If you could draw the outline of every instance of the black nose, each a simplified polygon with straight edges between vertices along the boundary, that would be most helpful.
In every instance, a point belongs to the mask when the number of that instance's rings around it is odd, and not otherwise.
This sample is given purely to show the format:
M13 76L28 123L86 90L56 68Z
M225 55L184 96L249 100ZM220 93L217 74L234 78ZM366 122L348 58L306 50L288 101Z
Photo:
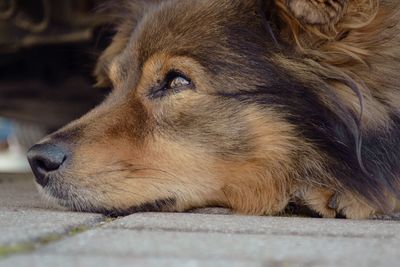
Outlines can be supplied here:
M28 160L30 164L32 170L35 176L37 183L44 187L48 182L49 176L48 178L48 173L56 171L60 168L67 158L66 150L62 147L57 145L51 144L37 144L31 148L28 152Z

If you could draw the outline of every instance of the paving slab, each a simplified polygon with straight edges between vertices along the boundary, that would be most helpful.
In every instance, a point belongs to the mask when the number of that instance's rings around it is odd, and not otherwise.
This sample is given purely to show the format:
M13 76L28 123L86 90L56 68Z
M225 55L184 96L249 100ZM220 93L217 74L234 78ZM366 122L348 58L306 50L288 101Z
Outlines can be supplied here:
M250 267L285 266L289 267L295 265L279 265L278 263L272 262L267 264L253 261L214 260L183 259L169 258L159 258L155 259L125 256L119 257L100 256L98 255L92 256L56 255L22 255L0 262L0 267L12 267L16 266L21 267L72 267L70 266L78 267L82 266L87 267L130 267L134 266L147 267L216 267Z
M103 227L117 229L148 230L181 231L179 232L208 232L258 234L283 235L298 236L332 236L345 237L349 238L353 237L380 238L386 239L395 238L400 239L400 221L376 220L354 220L287 217L247 216L233 215L187 214L183 215L178 213L143 213L131 215L107 224Z
M29 266L148 266L244 266L248 267L287 266L372 266L399 266L400 258L400 221L380 220L335 220L294 217L263 217L232 215L229 211L222 209L208 209L198 210L193 213L138 213L111 221L106 221L102 215L70 212L60 209L48 208L38 195L31 179L8 179L0 178L0 247L29 242L39 242L52 234L59 237L44 244L40 243L31 250L20 251L0 259L0 267ZM84 231L74 235L67 234L72 228L85 226Z
M0 246L11 246L19 243L40 241L43 238L50 236L61 235L65 234L74 229L85 227L91 227L97 224L103 220L103 216L95 214L85 214L69 212L57 212L37 209L39 210L15 210L10 211L4 210L0 210Z
M379 238L302 236L282 235L267 235L185 232L147 231L138 231L126 229L95 229L44 247L36 251L34 255L51 256L70 256L81 257L96 256L113 258L154 259L172 258L184 261L192 260L205 261L255 262L260 264L271 263L282 265L288 263L309 266L323 266L327 265L336 266L397 266L400 261L400 239Z
M48 209L46 203L42 201L35 188L32 177L28 176L26 178L20 179L2 178L0 185L0 246L10 246L21 243L31 242L35 242L49 236L62 235L77 227L90 227L104 220L104 216L97 214L88 214L64 211L61 209Z

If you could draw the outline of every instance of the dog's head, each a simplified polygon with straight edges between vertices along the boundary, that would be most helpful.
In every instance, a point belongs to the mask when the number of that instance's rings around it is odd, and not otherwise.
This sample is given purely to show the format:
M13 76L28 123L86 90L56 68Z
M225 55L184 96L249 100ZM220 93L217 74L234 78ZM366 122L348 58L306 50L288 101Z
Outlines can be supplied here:
M241 212L257 214L280 212L305 181L317 181L321 185L330 178L324 164L330 159L315 146L315 140L328 147L330 139L347 131L340 118L337 106L326 104L331 96L322 92L328 88L316 62L301 57L280 36L282 20L274 15L274 7L257 0L173 1L137 1L127 6L114 41L101 57L96 71L100 83L112 83L113 91L102 104L83 117L51 135L30 150L29 159L41 190L62 205L78 210L120 214L150 210L180 211L196 207L215 205L229 207Z

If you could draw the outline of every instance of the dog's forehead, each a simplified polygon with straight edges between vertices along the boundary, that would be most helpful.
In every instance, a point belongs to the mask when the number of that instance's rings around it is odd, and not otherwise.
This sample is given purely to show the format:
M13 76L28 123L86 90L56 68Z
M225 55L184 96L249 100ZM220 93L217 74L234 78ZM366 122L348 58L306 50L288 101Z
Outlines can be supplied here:
M195 0L175 1L165 1L149 10L138 25L133 34L132 40L138 57L138 65L142 64L155 53L162 51L171 53L177 55L187 55L201 57L207 57L207 61L214 56L213 53L224 53L230 38L230 29L236 30L251 20L255 19L254 13L250 13L254 10L254 5L250 5L247 1L243 1L221 0L217 1L205 0L201 1ZM242 38L246 38L243 33L241 32Z
M155 55L168 55L168 59L176 57L191 58L210 76L215 84L225 83L227 77L234 77L231 88L243 88L244 84L249 87L249 80L254 84L260 79L264 80L271 73L270 69L275 68L270 63L267 67L265 60L273 51L273 40L266 30L258 1L248 0L241 1L225 0L214 1L210 0L187 0L183 1L174 0L164 1L148 9L136 25L128 31L130 35L125 38L129 40L121 54L115 58L110 68L111 72L121 77L116 80L124 81L123 84L128 85L124 91L130 91L142 76L145 64ZM263 65L263 69L251 67ZM272 43L269 48L268 42ZM185 72L184 68L179 70Z

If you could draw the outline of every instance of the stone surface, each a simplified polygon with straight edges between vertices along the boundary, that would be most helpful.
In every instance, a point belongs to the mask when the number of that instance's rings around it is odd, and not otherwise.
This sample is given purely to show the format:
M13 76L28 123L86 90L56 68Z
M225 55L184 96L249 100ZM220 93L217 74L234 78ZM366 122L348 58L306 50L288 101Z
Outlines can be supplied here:
M53 236L66 234L71 230L77 227L90 227L95 225L103 220L103 216L95 214L85 214L69 212L57 212L37 209L35 210L25 210L21 209L9 210L0 209L0 245L5 246L13 245L19 243L40 241L40 239L50 235Z
M69 267L73 266L96 267L130 267L134 266L145 267L214 267L256 267L279 266L273 262L266 264L254 261L213 260L184 259L168 258L161 258L153 259L150 257L143 258L126 256L124 257L113 257L97 255L89 256L59 255L25 255L7 259L2 262L0 260L0 267L12 267L16 266L21 267ZM292 265L283 265L287 267Z
M348 238L355 237L388 238L400 238L400 221L376 220L364 220L326 219L309 218L287 217L268 217L228 215L188 214L183 215L178 213L146 213L142 214L134 214L110 223L103 227L118 229L147 230L206 232L257 234L284 235L297 236L344 237Z
M221 261L266 263L267 262L283 265L287 263L294 263L306 266L314 265L319 266L331 265L342 266L397 266L400 261L399 249L400 245L400 240L396 238L331 237L321 236L309 236L246 234L206 233L176 231L172 232L158 231L138 231L122 229L95 229L42 248L36 251L36 255L57 256L74 255L75 257L100 256L115 258L150 259L160 259L171 258L183 261L193 260L200 261L209 261L214 260Z
M38 196L31 179L0 179L0 267L29 266L37 267L70 266L222 266L244 267L291 266L338 266L342 267L365 266L399 266L400 258L400 221L378 220L359 221L345 220L334 220L294 217L261 217L232 215L229 211L221 209L207 209L197 210L192 213L140 213L110 221L100 215L69 212L59 209L48 209ZM16 249L1 259L1 249L27 244L34 244L26 249ZM72 229L84 225L85 229L72 235L67 233ZM54 239L48 238L56 234Z
M0 185L0 246L9 246L26 242L34 242L51 235L61 235L65 234L72 229L78 227L90 227L100 222L105 218L101 215L95 214L87 214L63 211L60 209L47 209L45 204L40 198L31 179L24 179L2 178Z

